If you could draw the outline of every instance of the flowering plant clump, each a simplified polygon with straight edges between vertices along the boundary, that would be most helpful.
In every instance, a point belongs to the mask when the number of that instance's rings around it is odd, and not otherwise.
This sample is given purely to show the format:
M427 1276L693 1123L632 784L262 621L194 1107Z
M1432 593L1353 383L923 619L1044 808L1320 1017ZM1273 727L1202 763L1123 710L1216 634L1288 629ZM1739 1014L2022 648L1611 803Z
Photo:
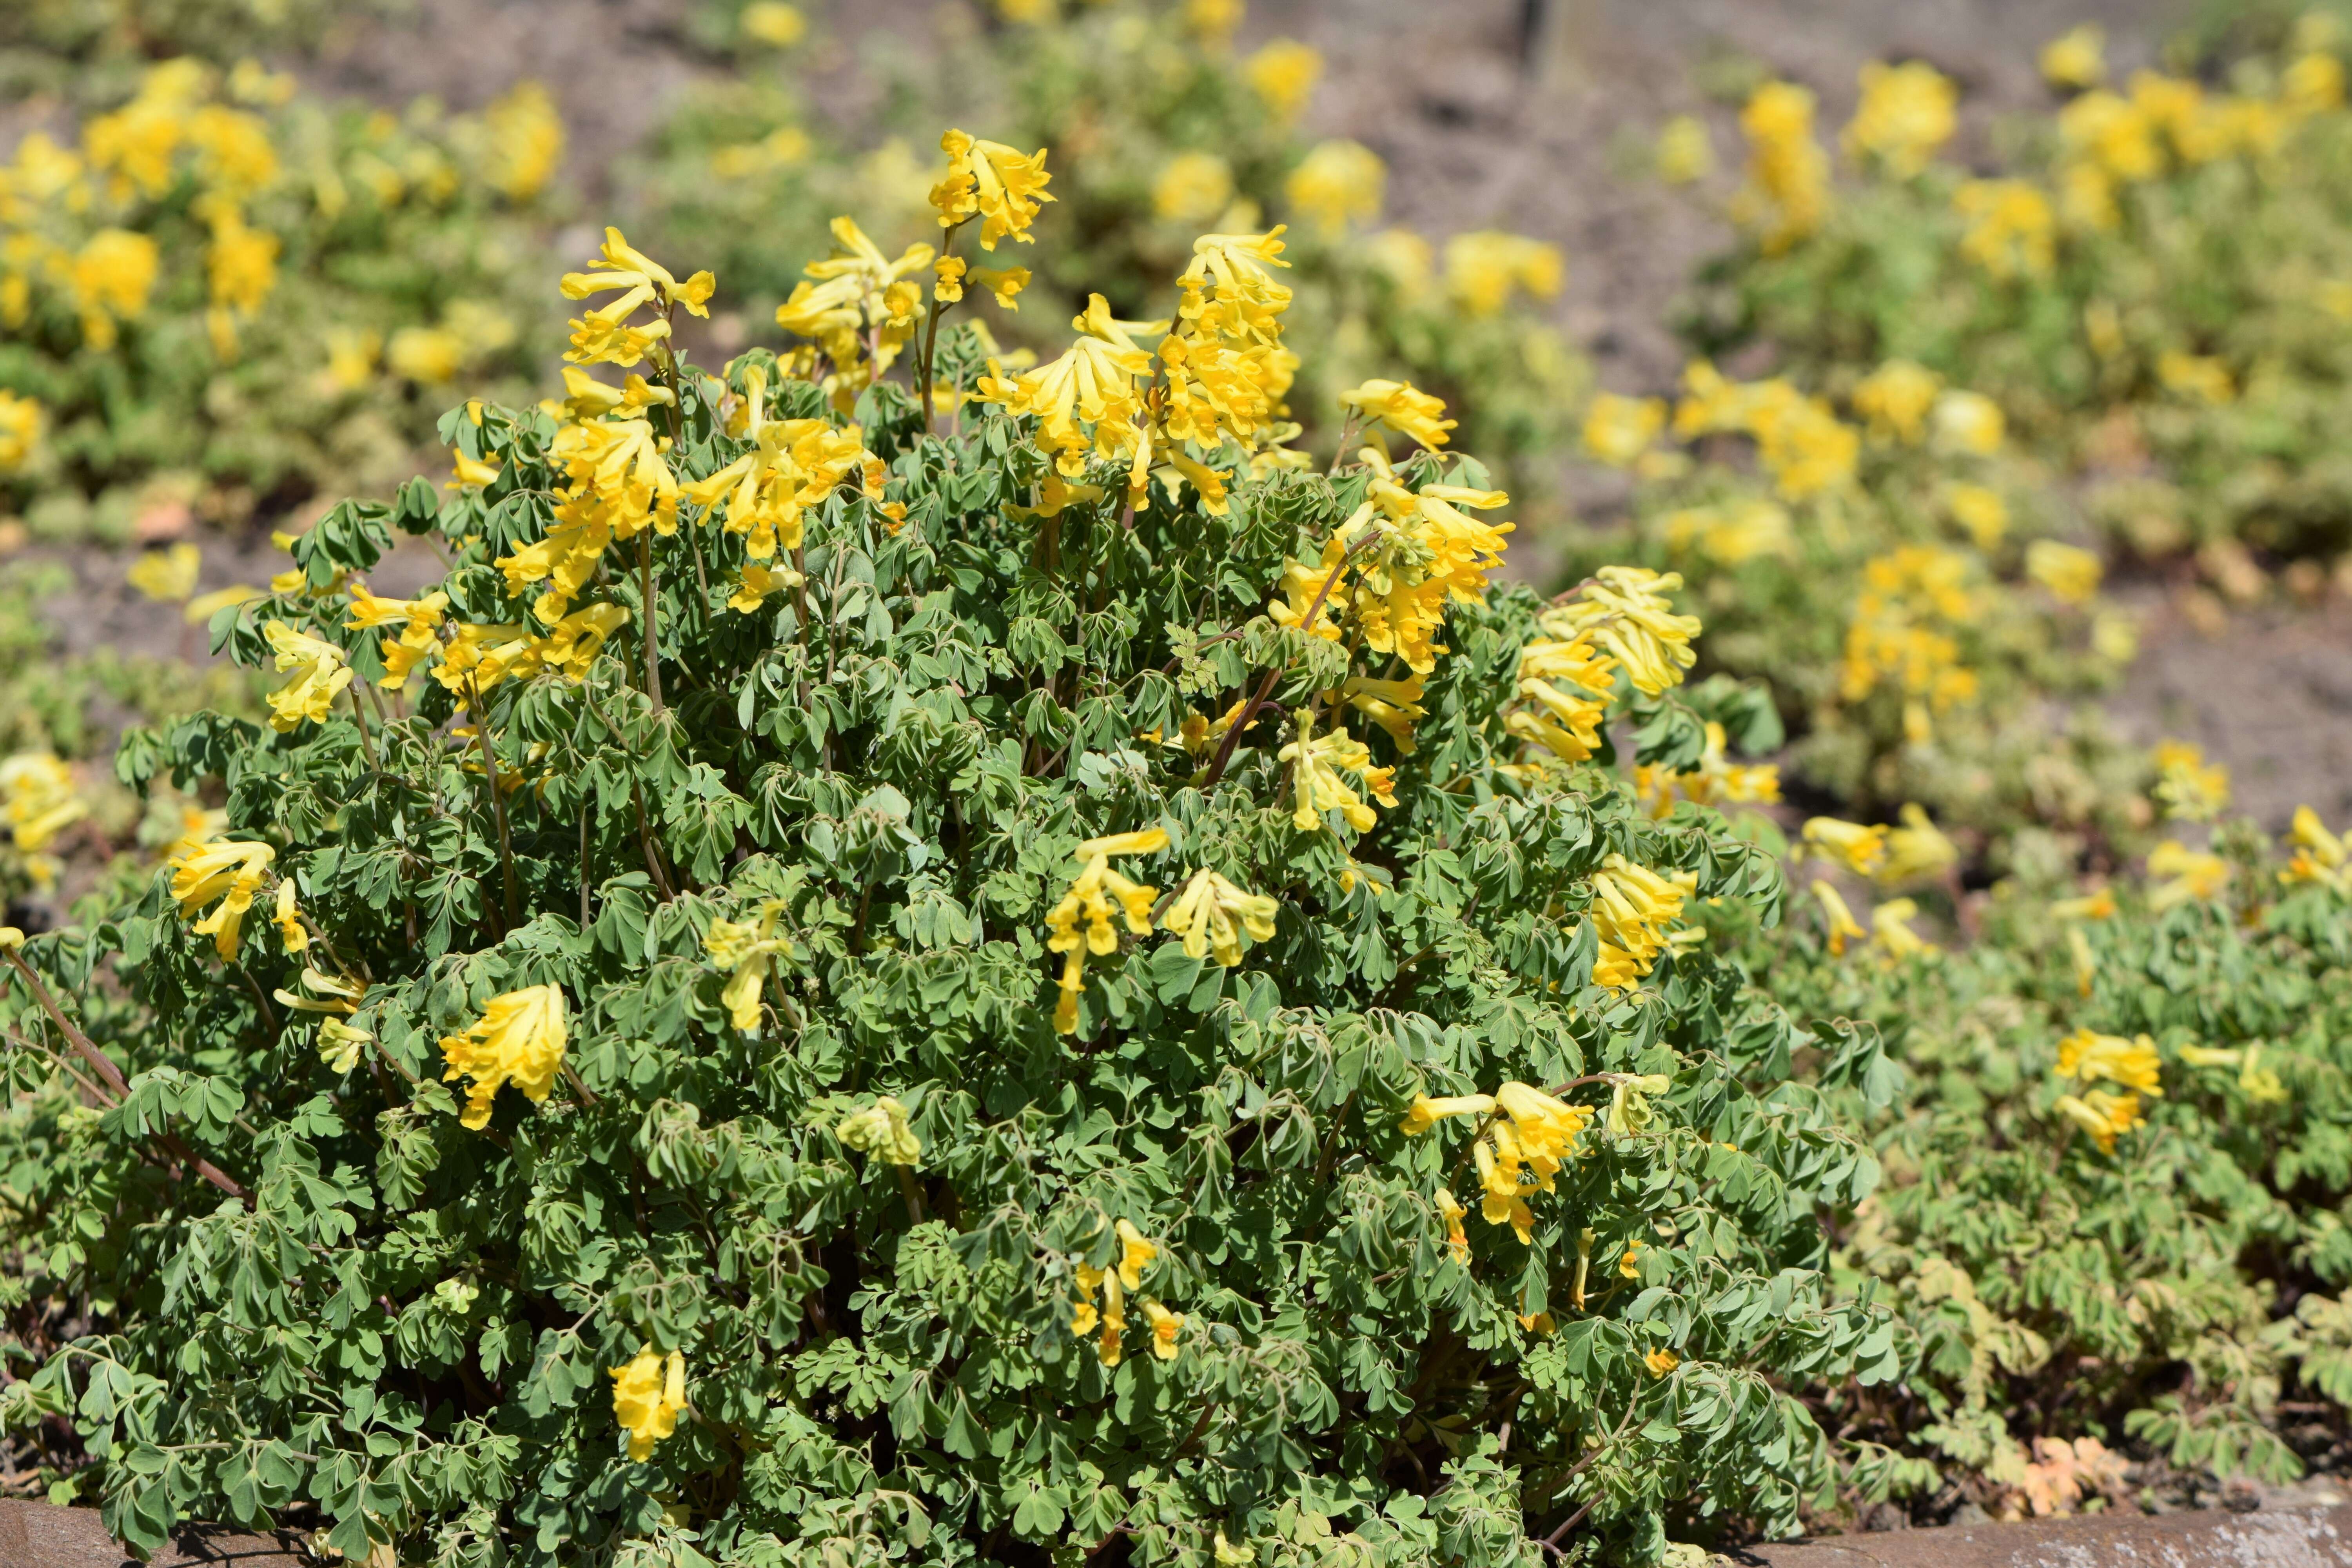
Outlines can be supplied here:
M539 312L515 299L517 262L536 249L526 217L561 163L564 132L543 89L523 83L476 116L446 116L425 103L405 115L317 102L249 58L225 71L188 55L148 67L124 100L93 109L67 139L32 131L0 167L0 502L39 536L170 537L198 517L226 524L282 512L325 488L395 481L455 381L513 370Z
M2213 593L2227 600L2261 595L2264 580L2250 552L2310 571L2352 544L2352 501L2332 455L2347 397L2352 286L2339 276L2352 118L2344 100L2347 37L2338 17L2318 10L2231 31L2234 58L2183 39L2199 68L2182 76L2144 69L2111 82L2097 29L2076 29L2043 53L2055 112L2018 117L2001 170L1979 178L1939 155L1953 132L1956 86L1922 63L1864 68L1860 107L1841 138L1856 178L1833 183L1802 89L1774 82L1760 89L1740 121L1753 150L1750 180L1735 210L1749 229L1739 251L1709 268L1689 324L1700 350L1717 356L1763 341L1807 381L1829 384L1890 361L1906 361L1996 400L2029 449L2076 479L2086 520L2131 552L2156 558L2194 552Z
M937 76L887 99L900 113L862 130L879 145L858 153L826 133L796 53L686 103L660 134L637 187L646 226L681 250L710 258L740 302L784 299L835 212L850 204L886 248L936 237L922 152L937 135L929 105L965 104L1024 154L1044 145L1087 150L1055 177L1054 246L1005 245L965 258L988 330L1014 353L1051 353L1061 320L1099 292L1118 317L1150 314L1201 232L1255 232L1283 223L1294 342L1309 345L1290 417L1307 426L1300 444L1328 457L1339 444L1342 392L1373 377L1400 377L1444 398L1461 424L1458 437L1517 493L1554 485L1553 458L1586 377L1582 360L1545 317L1567 274L1557 248L1520 235L1480 229L1437 239L1383 220L1388 170L1374 152L1350 140L1311 142L1297 129L1324 68L1314 48L1280 37L1243 52L1231 43L1244 6L1150 2L1124 6L1002 5L1006 26L943 44Z
M46 1444L46 1476L143 1550L185 1516L292 1522L351 1559L1025 1562L1046 1551L1152 1563L1280 1563L1338 1549L1391 1563L1655 1562L1676 1538L1786 1531L1832 1480L1832 1445L1791 1386L1901 1376L1909 1342L1869 1299L1832 1299L1822 1220L1869 1194L1876 1165L1789 1073L1796 1051L1882 1102L1893 1085L1865 1037L1800 1034L1719 951L1710 928L1777 917L1779 867L1691 800L1654 815L1622 773L1608 731L1627 719L1642 766L1700 772L1709 721L1679 688L1698 628L1668 575L1616 568L1554 604L1491 580L1511 528L1480 464L1437 449L1444 409L1407 385L1360 388L1343 460L1318 472L1282 444L1284 251L1271 232L1203 234L1150 321L1088 308L1062 352L1024 372L954 321L956 268L1022 243L1049 187L1048 153L950 133L928 256L886 258L847 221L785 315L788 341L703 373L676 345L724 279L667 266L617 233L562 291L578 304L565 399L445 416L459 479L333 508L292 545L300 583L213 616L215 643L273 681L267 725L211 713L127 737L117 767L134 784L221 791L226 821L103 918L10 944L4 1014L32 1182L16 1310L41 1364L5 1392L0 1420ZM450 570L405 599L365 586L399 533L435 541Z
M2345 841L2306 806L2279 846L2242 819L2223 823L2210 851L2160 844L2139 873L2086 888L2001 883L1972 942L1946 952L1885 941L1893 899L1866 911L1876 932L1866 946L1841 943L1832 917L1759 938L1749 961L1773 963L1776 994L1795 1010L1876 1025L1905 1068L1906 1090L1883 1113L1846 1105L1870 1129L1888 1177L1839 1242L1840 1277L1895 1305L1919 1338L1922 1360L1903 1393L1838 1391L1822 1414L1859 1438L1851 1502L1901 1496L1925 1519L1970 1500L2006 1517L2074 1510L2099 1492L2128 1498L2121 1454L2074 1472L2110 1444L2187 1475L2249 1472L2279 1482L2323 1462L2350 1423L2352 1324L2341 1294L2352 1279L2344 1045L2352 986Z

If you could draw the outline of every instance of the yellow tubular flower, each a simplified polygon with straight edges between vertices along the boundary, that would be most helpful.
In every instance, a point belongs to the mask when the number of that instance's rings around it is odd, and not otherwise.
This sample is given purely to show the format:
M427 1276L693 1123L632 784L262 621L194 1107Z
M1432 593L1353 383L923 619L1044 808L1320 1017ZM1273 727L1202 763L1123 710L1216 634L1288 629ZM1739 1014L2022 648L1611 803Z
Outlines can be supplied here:
M1468 1212L1447 1188L1441 1187L1434 1195L1434 1205L1446 1228L1445 1247L1455 1260L1466 1266L1470 1259L1470 1247L1463 1223Z
M272 728L282 733L293 731L302 721L323 722L329 717L333 700L350 683L353 676L340 648L320 639L299 633L282 622L272 618L264 628L267 639L276 654L276 668L281 672L297 671L293 679L268 694Z
M239 942L242 920L259 890L264 875L274 860L274 851L269 845L246 840L201 845L170 864L174 874L169 890L185 919L202 906L214 903L212 912L192 927L196 933L215 935L217 952L224 962L234 962Z
M1389 734L1401 756L1412 756L1416 749L1412 725L1427 712L1419 703L1423 692L1423 677L1417 673L1402 681L1351 675L1339 689L1323 693L1325 701L1336 706L1343 704L1356 708Z
M1624 667L1635 689L1654 697L1679 682L1697 658L1689 640L1702 630L1698 617L1673 615L1667 595L1684 584L1679 574L1659 574L1643 567L1604 566L1578 589L1574 600L1545 613L1540 623L1556 637L1570 638L1587 633Z
M45 850L64 827L87 815L87 805L75 794L72 769L50 752L19 752L0 761L0 820L6 823L16 849L32 856Z
M1574 1142L1589 1125L1594 1113L1591 1107L1569 1104L1522 1082L1507 1081L1497 1089L1495 1101L1508 1117L1518 1152L1534 1170L1543 1190L1551 1191L1553 1175L1572 1154Z
M560 284L564 299L579 300L597 293L618 290L616 297L585 313L614 328L639 306L659 300L664 306L681 305L697 317L708 316L707 305L716 283L711 272L698 271L682 284L667 269L628 245L618 227L606 226L601 254L587 264L588 271L566 274Z
M1376 813L1341 776L1342 772L1357 773L1367 792L1382 806L1394 807L1397 803L1392 791L1392 769L1372 765L1369 749L1338 724L1323 735L1313 734L1311 720L1303 710L1299 716L1298 739L1279 749L1277 761L1293 763L1294 826L1300 832L1315 832L1324 827L1324 813L1336 808L1358 833L1370 831L1377 822Z
M1444 418L1445 405L1442 400L1406 383L1374 378L1340 395L1340 405L1358 410L1364 417L1395 430L1433 451L1446 445L1456 421Z
M288 953L298 953L306 950L310 941L309 932L300 916L297 902L297 889L292 878L280 879L275 899L274 920L279 930L284 949Z
M894 1097L879 1096L872 1106L848 1115L835 1126L835 1136L847 1149L866 1152L883 1163L909 1167L919 1163L921 1147L919 1136L912 1131L907 1108Z
M43 405L35 399L0 390L0 474L15 473L27 467L39 446L44 413Z
M1918 916L1918 908L1915 900L1905 898L1885 901L1876 906L1873 915L1874 939L1890 965L1914 956L1933 957L1938 950L1911 930L1908 922Z
M1916 446L1926 438L1927 417L1941 387L1941 377L1909 360L1895 359L1888 361L1856 384L1852 398L1853 411L1864 417L1873 437Z
M2113 1154L2117 1137L2143 1121L2138 1097L2128 1093L2119 1095L2102 1090L2093 1090L2082 1096L2065 1095L2055 1100L2054 1109L2093 1137L2102 1153Z
M2129 1040L2081 1028L2059 1041L2057 1074L2084 1083L2104 1079L2151 1098L2160 1098L2163 1093L2159 1081L2160 1059L2150 1037L2143 1035Z
M1327 141L1313 148L1286 178L1285 191L1292 205L1330 237L1343 232L1351 222L1370 222L1381 213L1387 167L1377 154L1355 141Z
M1858 942L1866 940L1867 934L1855 920L1851 910L1836 889L1826 881L1817 879L1811 883L1811 890L1822 908L1828 946L1832 956L1842 957L1849 941Z
M1664 1377L1677 1368L1681 1359L1672 1351L1662 1348L1649 1352L1644 1358L1644 1364L1654 1377Z
M2345 886L2352 868L2352 850L2344 838L2329 831L2308 805L2298 805L2292 820L2289 841L2295 847L2289 866L2278 874L2282 882L2313 882Z
M2028 576L2050 590L2054 596L2066 605L2084 605L2095 595L2102 577L2102 564L2097 555L2090 551L2048 540L2035 540L2028 547L2025 564Z
M2086 935L2079 926L2068 925L2065 934L2076 980L2078 995L2087 1000L2094 994L2098 970L2097 960Z
M2104 29L2096 23L2085 23L2049 42L2039 54L2039 67L2044 79L2054 88L2078 90L2096 87L2106 79Z
M1140 1303L1150 1328L1152 1353L1160 1361L1174 1361L1180 1353L1180 1339L1185 1318L1167 1309L1150 1298L1144 1298Z
M462 1035L443 1036L438 1043L446 1060L445 1082L470 1077L467 1103L459 1120L467 1129L478 1131L487 1126L499 1088L510 1081L534 1103L544 1101L563 1062L567 1036L565 1000L560 986L546 984L497 995L485 1006L482 1016Z
M948 174L929 191L929 203L939 211L941 226L950 228L976 216L983 219L980 245L990 252L1007 234L1022 243L1033 242L1028 230L1042 203L1056 199L1045 190L1052 176L1045 170L1045 149L1025 157L1003 143L979 140L953 128L942 135L940 148L950 157Z
M2165 879L2151 890L2148 900L2151 910L2160 912L2184 903L2218 898L2229 886L2229 863L2209 852L2193 851L2176 840L2165 840L2150 852L2146 864L2148 877Z
M1522 1245L1531 1245L1534 1213L1522 1196L1511 1131L1507 1124L1498 1124L1474 1146L1474 1160L1482 1180L1482 1216L1489 1225L1509 1226Z
M1734 203L1734 216L1744 226L1759 231L1761 247L1767 255L1778 255L1821 226L1830 204L1827 159L1811 137L1815 99L1811 90L1788 82L1771 81L1759 86L1741 112L1740 126L1750 145L1748 184Z
M1156 853L1169 843L1165 829L1154 828L1096 838L1081 844L1075 854L1083 866L1063 898L1047 915L1048 951L1066 955L1055 1018L1057 1033L1073 1034L1076 1030L1078 996L1083 988L1085 956L1089 952L1100 957L1117 950L1118 938L1114 921L1122 912L1130 933L1150 934L1151 908L1159 897L1156 889L1135 883L1109 868L1109 856ZM1082 918L1087 925L1083 935L1078 929Z
M1405 1116L1399 1122L1400 1130L1407 1135L1417 1135L1430 1130L1439 1121L1460 1115L1484 1115L1496 1110L1497 1103L1494 1097L1482 1094L1442 1097L1417 1096Z
M1279 903L1270 897L1250 894L1218 873L1204 868L1195 873L1160 920L1161 928L1183 939L1183 951L1197 960L1213 952L1217 963L1229 969L1241 963L1244 951L1243 933L1257 942L1272 939Z
M1874 874L1879 880L1892 885L1941 875L1958 862L1958 847L1933 824L1924 808L1916 803L1906 803L1898 814L1904 826L1885 831L1885 858Z
M1603 463L1615 468L1629 468L1643 456L1664 431L1667 410L1663 399L1653 397L1628 397L1604 392L1596 395L1589 406L1580 434L1587 452Z
M705 952L717 967L731 975L720 997L730 1010L730 1023L746 1035L757 1030L761 1015L760 993L777 955L791 955L790 941L775 936L774 927L782 906L781 900L763 900L757 921L739 922L715 918L704 938Z
M1628 1279L1639 1279L1642 1272L1640 1256L1645 1246L1639 1238L1629 1238L1620 1260L1618 1270L1622 1278Z
M656 1446L674 1435L677 1419L687 1407L684 1358L674 1350L666 1356L647 1346L623 1366L608 1369L614 1381L613 1402L616 1421L627 1434L629 1458L639 1462L650 1458Z
M183 542L165 550L142 552L126 571L126 581L147 599L160 603L177 603L188 599L194 590L202 562L202 552L196 544Z
M1142 1271L1157 1258L1161 1249L1129 1220L1122 1218L1116 1222L1115 1230L1121 1249L1115 1270L1122 1285L1130 1291L1139 1288Z
M1646 974L1666 946L1664 928L1681 917L1685 895L1681 888L1618 854L1612 854L1589 879L1593 896L1589 913L1606 953L1623 954L1622 960L1612 956L1612 967L1630 967L1636 975Z
M1197 151L1179 153L1163 165L1152 187L1152 205L1157 216L1189 225L1211 221L1224 211L1233 195L1233 179L1230 165L1216 154Z
M1506 721L1509 732L1545 746L1566 762L1586 761L1600 747L1598 726L1605 716L1613 689L1616 660L1592 647L1589 634L1580 632L1563 639L1543 638L1523 645L1519 668L1519 693L1543 709L1541 715L1522 710L1512 712Z
M1802 826L1802 842L1809 850L1822 855L1861 876L1875 875L1887 859L1887 829L1882 826L1866 826L1827 817L1812 817Z

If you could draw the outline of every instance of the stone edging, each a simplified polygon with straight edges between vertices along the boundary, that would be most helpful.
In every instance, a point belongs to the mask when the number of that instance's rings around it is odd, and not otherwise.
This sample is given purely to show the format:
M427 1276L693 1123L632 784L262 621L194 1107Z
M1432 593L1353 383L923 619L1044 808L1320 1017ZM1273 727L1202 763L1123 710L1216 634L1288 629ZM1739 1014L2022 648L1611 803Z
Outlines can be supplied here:
M2352 1568L2352 1504L2326 1509L2254 1512L2187 1511L2162 1515L2105 1514L2012 1524L1993 1523L1860 1534L1753 1547L1733 1559L1754 1568Z

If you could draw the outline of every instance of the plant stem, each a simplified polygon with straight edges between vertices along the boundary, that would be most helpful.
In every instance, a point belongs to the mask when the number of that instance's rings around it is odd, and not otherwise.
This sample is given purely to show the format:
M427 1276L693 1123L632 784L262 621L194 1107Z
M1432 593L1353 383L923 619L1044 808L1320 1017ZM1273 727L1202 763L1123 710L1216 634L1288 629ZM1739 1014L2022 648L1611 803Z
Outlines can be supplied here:
M649 534L640 531L638 538L638 561L643 601L646 689L656 716L665 711L658 665L657 635L657 606Z
M488 739L488 718L477 679L470 672L467 678L468 692L475 721L476 739L484 763L499 838L504 881L505 919L499 937L520 923L518 880L513 860L509 826L495 754Z

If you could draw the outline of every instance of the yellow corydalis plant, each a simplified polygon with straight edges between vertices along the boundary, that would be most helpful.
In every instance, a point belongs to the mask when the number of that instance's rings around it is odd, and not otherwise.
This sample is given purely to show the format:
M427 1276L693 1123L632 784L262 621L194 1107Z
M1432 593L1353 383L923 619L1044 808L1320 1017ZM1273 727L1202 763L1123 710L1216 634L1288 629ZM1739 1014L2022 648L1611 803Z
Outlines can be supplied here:
M665 1355L647 1345L623 1366L607 1369L614 1381L613 1404L615 1419L627 1436L630 1459L641 1461L650 1458L656 1445L674 1435L678 1416L685 1412L688 1401L684 1356L675 1349Z
M1213 953L1220 965L1232 968L1243 962L1244 932L1252 941L1264 942L1274 937L1279 903L1271 897L1251 894L1217 872L1205 869L1195 872L1160 919L1161 929L1181 938L1183 951L1195 960Z
M2141 1097L2160 1098L2163 1093L2159 1079L2161 1063L2151 1038L2144 1034L2131 1040L2080 1028L2060 1041L2056 1075L2079 1086L2109 1081L2119 1087L2114 1090L2082 1087L2081 1091L2062 1094L2053 1108L2093 1138L2103 1153L2113 1153L2117 1137L2145 1121Z
M893 1096L879 1096L872 1105L846 1116L834 1128L836 1138L847 1148L868 1154L885 1163L900 1166L913 1166L920 1162L921 1142L911 1127L908 1110Z
M1589 879L1593 899L1589 912L1600 942L1593 973L1593 983L1617 990L1631 990L1654 966L1671 942L1664 930L1681 917L1685 898L1684 889L1619 854L1612 854Z
M565 1000L560 986L543 984L495 996L485 1007L481 1017L463 1034L443 1036L438 1044L446 1060L445 1081L472 1079L460 1123L478 1131L488 1125L499 1089L509 1081L534 1103L544 1101L563 1062L567 1036Z
M1299 832L1315 832L1325 826L1324 812L1336 809L1358 833L1369 831L1377 820L1375 811L1341 775L1351 772L1360 779L1365 791L1382 806L1394 808L1393 768L1373 765L1369 749L1339 725L1318 736L1311 710L1302 710L1297 717L1297 739L1280 748L1276 760L1293 763L1294 825Z
M1072 1333L1082 1340L1098 1330L1097 1356L1104 1367L1116 1367L1122 1359L1126 1298L1140 1289L1143 1271L1158 1258L1162 1249L1129 1220L1121 1218L1114 1225L1118 1256L1108 1268L1097 1268L1080 1260L1074 1268L1078 1291L1072 1303ZM1140 1303L1152 1331L1151 1349L1158 1360L1172 1361L1178 1356L1183 1318L1147 1297ZM1101 1295L1099 1310L1094 1297Z
M564 298L577 301L599 293L617 291L614 298L588 310L571 323L572 337L565 359L579 363L612 363L625 366L636 363L671 333L670 311L680 304L695 316L704 316L716 282L710 271L698 271L682 284L666 268L628 245L618 227L607 226L601 253L587 264L588 270L566 274L560 284ZM641 306L651 304L660 312L660 318L643 328L628 327L627 319Z
M789 939L776 936L775 926L782 907L781 900L763 900L756 921L740 922L714 918L704 938L705 952L716 966L731 976L720 994L735 1028L749 1035L757 1029L761 1016L760 992L777 958L792 956L793 948Z
M235 962L244 921L276 856L272 847L250 841L226 841L196 846L173 861L170 893L185 919L208 904L212 911L193 924L195 933L215 936L217 952L224 962Z
M341 650L331 643L294 630L282 621L272 619L263 628L278 672L294 672L292 679L268 694L271 727L281 733L291 732L304 721L323 722L329 718L334 700L351 682L354 676Z
M1021 243L1034 243L1028 231L1043 203L1056 200L1045 188L1052 179L1045 167L1046 149L1024 156L1008 145L976 138L952 128L942 135L940 148L949 157L948 172L930 190L929 199L943 228L953 229L976 217L982 220L981 247L992 252L998 240L1009 236Z
M1490 1225L1509 1226L1522 1244L1531 1244L1534 1213L1525 1199L1531 1194L1554 1192L1557 1173L1575 1152L1574 1143L1593 1120L1593 1108L1564 1102L1523 1082L1507 1081L1493 1094L1439 1097L1418 1096L1398 1124L1403 1134L1416 1136L1454 1116L1476 1115L1487 1118L1475 1135L1473 1154L1482 1183L1482 1215ZM1466 1213L1448 1189L1440 1189L1435 1204L1449 1226L1448 1246L1465 1258L1467 1244L1458 1220Z
M1066 954L1055 1018L1055 1031L1067 1036L1076 1031L1078 997L1083 989L1086 954L1105 955L1117 950L1118 938L1114 920L1123 914L1129 931L1138 936L1149 934L1158 889L1134 882L1109 867L1110 856L1157 853L1170 842L1164 829L1156 827L1099 837L1082 842L1074 854L1083 866L1064 896L1047 916L1048 951Z

